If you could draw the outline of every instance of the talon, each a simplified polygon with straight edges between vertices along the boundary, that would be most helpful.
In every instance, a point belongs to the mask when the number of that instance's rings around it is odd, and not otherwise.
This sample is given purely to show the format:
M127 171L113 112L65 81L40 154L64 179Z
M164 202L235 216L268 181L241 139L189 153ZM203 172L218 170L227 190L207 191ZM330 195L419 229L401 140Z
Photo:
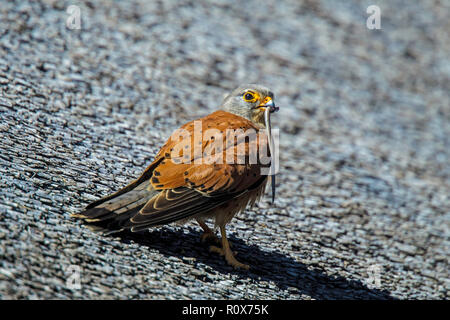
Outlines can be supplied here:
M237 262L233 264L229 263L235 268L240 268L245 270L249 270L250 266L246 264L241 263L237 261L235 261Z
M235 259L236 252L231 251L230 246L230 244L226 236L225 228L226 227L222 226L220 227L222 238L222 247L214 246L210 246L209 248L210 252L215 252L220 254L220 255L225 257L225 259L229 265L236 269L238 268L246 270L247 270L251 267L248 265L242 263Z

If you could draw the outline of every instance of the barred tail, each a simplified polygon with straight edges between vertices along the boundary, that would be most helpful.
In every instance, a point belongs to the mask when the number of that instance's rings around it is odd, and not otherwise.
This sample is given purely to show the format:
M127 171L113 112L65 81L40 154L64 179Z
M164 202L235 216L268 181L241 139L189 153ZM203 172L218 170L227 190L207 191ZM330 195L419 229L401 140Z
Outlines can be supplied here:
M83 212L70 215L73 217L83 219L88 223L91 228L96 231L110 231L107 233L119 232L129 227L131 218L138 213L141 208L154 196L158 194L159 192L153 189L148 179L135 186L131 184L113 195L106 197L88 205Z

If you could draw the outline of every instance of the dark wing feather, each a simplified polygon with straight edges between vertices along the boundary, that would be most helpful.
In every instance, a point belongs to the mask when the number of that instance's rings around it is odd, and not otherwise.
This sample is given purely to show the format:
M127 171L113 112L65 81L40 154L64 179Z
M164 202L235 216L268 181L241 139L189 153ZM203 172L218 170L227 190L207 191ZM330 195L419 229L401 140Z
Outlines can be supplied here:
M250 185L245 191L232 193L223 193L220 195L209 196L197 190L184 187L173 189L165 190L161 192L153 198L142 208L138 214L131 218L129 226L133 232L145 230L153 226L166 224L184 219L213 210L213 209L246 192L258 188L266 180L267 176L262 176L259 180Z
M217 207L233 198L237 194L229 194L216 197L212 197L206 196L196 190L188 188L177 188L177 191L180 191L178 195L171 190L165 190L153 198L142 208L138 214L131 218L130 225L132 231L140 231L153 226L166 224L184 219L199 214L207 212Z

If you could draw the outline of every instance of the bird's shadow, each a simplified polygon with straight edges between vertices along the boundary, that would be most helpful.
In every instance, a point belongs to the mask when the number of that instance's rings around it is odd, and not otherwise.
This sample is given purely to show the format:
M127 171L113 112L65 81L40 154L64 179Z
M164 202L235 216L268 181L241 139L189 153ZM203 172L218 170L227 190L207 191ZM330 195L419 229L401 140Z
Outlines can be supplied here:
M222 257L215 253L210 253L208 244L200 242L200 233L191 227L183 230L174 230L170 228L155 229L148 232L135 233L125 232L118 234L122 242L127 243L132 242L155 249L167 256L176 256L188 263L194 264L200 262L208 265L221 273L235 274L244 279L251 279L256 282L263 281L272 282L279 288L295 294L302 294L315 299L396 299L387 291L369 287L360 280L347 279L341 276L328 276L325 271L310 267L281 252L261 250L257 245L250 245L230 234L229 238L233 245L233 250L238 252L237 259L250 265L250 270L236 270L229 266ZM199 280L206 281L213 281L206 276L199 275Z

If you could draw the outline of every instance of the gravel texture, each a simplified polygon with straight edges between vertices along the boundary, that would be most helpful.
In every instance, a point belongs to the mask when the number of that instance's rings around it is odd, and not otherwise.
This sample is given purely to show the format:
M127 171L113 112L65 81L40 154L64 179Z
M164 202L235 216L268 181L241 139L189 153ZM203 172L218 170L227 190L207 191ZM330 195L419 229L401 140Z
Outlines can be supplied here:
M343 299L448 299L450 290L449 272L450 218L450 3L446 1L241 1L16 1L1 1L0 12L0 298L5 299ZM281 130L277 204L271 207L269 195L256 207L235 218L228 228L238 259L253 266L249 272L235 271L199 241L200 228L193 224L157 228L148 233L115 237L98 235L68 216L93 200L114 191L139 175L174 129L184 123L215 110L226 92L245 82L260 82L272 88L281 111L273 118L273 126ZM366 29L367 7L373 3L381 7L381 30ZM68 6L78 5L81 13L81 30L67 28Z

